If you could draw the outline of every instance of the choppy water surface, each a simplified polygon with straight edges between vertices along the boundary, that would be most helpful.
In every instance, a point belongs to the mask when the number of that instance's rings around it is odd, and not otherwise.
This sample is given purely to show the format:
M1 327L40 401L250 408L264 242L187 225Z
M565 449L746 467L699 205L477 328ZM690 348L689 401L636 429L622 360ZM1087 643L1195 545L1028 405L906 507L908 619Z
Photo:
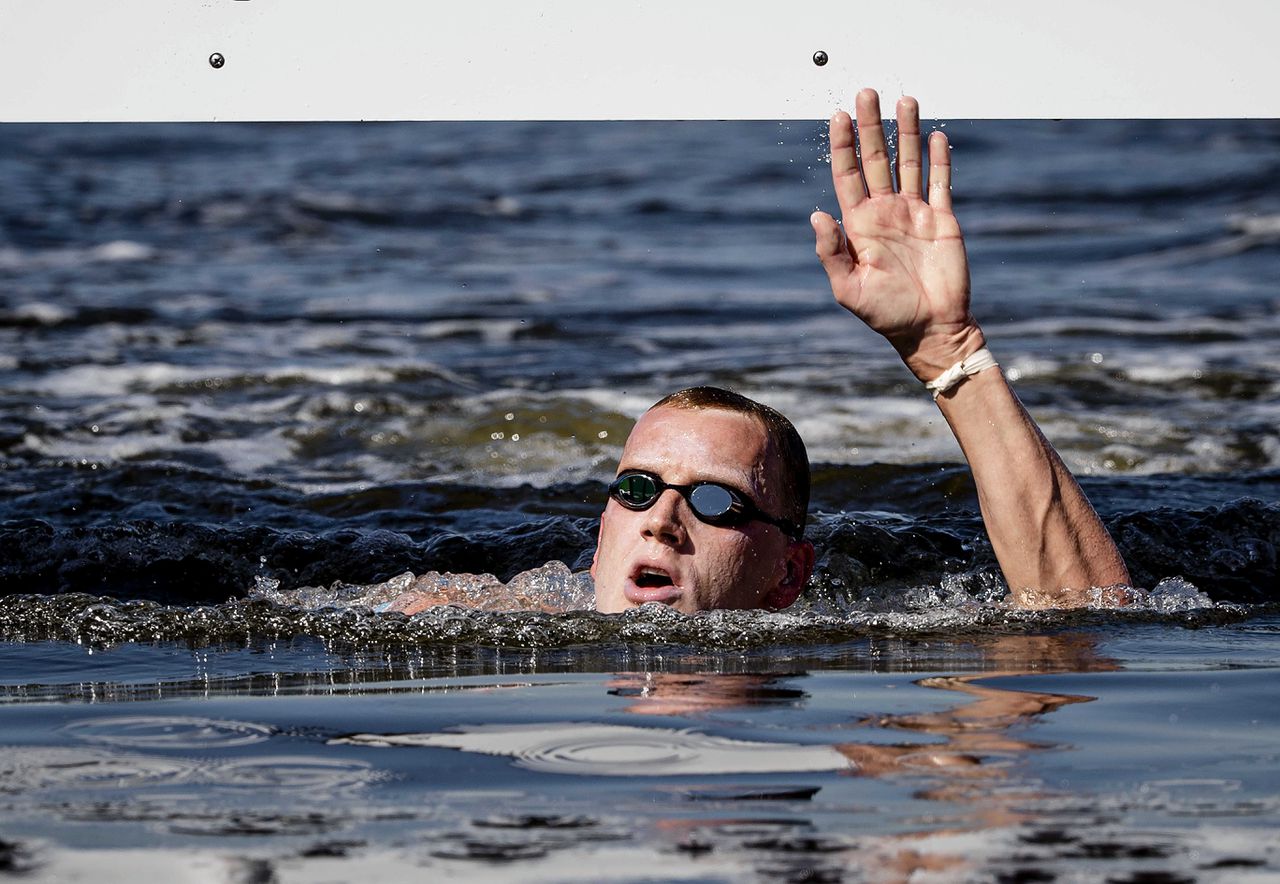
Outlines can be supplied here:
M0 857L0 867L60 881L167 867L178 849L193 876L218 880L319 879L346 856L371 871L564 880L637 869L662 880L893 880L913 874L973 880L1265 880L1280 873L1275 612L1280 531L1280 128L1275 121L1143 122L952 122L957 210L971 249L975 310L1001 363L1112 529L1140 589L1130 609L1034 614L1009 610L956 443L890 349L835 306L813 255L808 212L831 207L820 125L757 123L0 126L0 134ZM798 424L816 467L810 532L820 556L808 597L790 612L683 617L659 608L609 618L590 612L589 564L604 487L632 419L661 395L694 382L727 385L781 408ZM444 580L463 603L408 618L373 610L409 586L429 589Z
M782 408L802 430L817 469L812 532L823 550L817 585L857 594L891 582L932 585L948 574L993 574L958 447L890 348L835 306L813 255L807 213L830 202L820 125L763 123L4 126L0 130L0 544L6 593L82 592L183 603L220 603L269 578L284 588L376 583L406 572L488 572L503 580L556 559L580 570L588 559L603 491L632 418L663 394L692 383L726 384ZM999 360L1112 526L1141 586L1180 576L1219 600L1273 601L1280 445L1280 302L1275 283L1280 262L1280 129L1274 121L1146 122L954 122L957 207L971 247L976 309Z

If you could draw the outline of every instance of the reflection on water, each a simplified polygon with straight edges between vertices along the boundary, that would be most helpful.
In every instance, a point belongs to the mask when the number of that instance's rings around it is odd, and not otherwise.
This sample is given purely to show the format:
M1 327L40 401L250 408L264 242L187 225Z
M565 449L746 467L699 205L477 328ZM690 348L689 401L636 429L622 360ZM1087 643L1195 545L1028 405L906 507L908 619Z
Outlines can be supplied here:
M62 730L78 739L90 742L123 747L192 750L249 745L268 739L272 732L269 727L255 723L172 716L123 716L117 717L88 719L69 724Z
M142 645L81 654L80 669L46 649L68 676L63 684L10 685L0 724L12 743L0 752L0 818L13 867L30 869L30 880L108 879L157 859L221 869L213 881L253 872L261 880L313 882L362 875L527 881L631 880L637 868L665 880L975 880L1230 880L1242 868L1274 876L1280 868L1280 763L1264 750L1280 703L1272 668L1144 670L1167 646L1167 626L1124 636L1077 633L864 639L839 648L780 648L753 654L635 646L598 660L565 650L550 652L398 647L345 656L305 645L193 651L219 680L110 686L91 697L76 680L100 654L118 654L141 672ZM1208 648L1228 649L1256 624L1191 632ZM308 673L251 671L308 655L333 667ZM169 653L155 671L172 671L173 655Z
M958 694L956 705L938 711L874 716L854 724L914 737L894 743L849 741L829 745L751 742L717 737L692 730L573 722L541 724L461 726L445 733L358 734L330 741L335 744L383 747L445 748L511 758L522 768L551 773L620 777L746 775L831 771L906 781L918 798L961 807L933 814L927 827L899 832L898 841L1030 824L1037 816L1030 806L1054 793L1020 771L1026 754L1053 750L1054 744L1026 740L1015 733L1064 705L1093 701L1094 697L982 685L981 679L1063 671L1096 672L1117 670L1117 663L1097 654L1093 641L1082 635L989 637L982 643L990 661L1001 668L979 675L942 675L915 680L914 685ZM791 685L803 682L804 672L787 674L623 673L609 681L609 695L628 699L627 714L698 719L712 713L771 706L802 708L808 693ZM839 854L847 862L857 842L811 834L802 831L737 833L739 847L815 855ZM694 852L734 845L727 836L742 819L678 817L656 820L659 830L679 833L681 849ZM928 853L905 847L877 854L861 871L909 877L913 871L955 869L967 864L963 854ZM723 803L811 800L821 786L734 785L686 791L686 796Z
M388 747L448 748L513 758L523 767L544 772L604 776L649 776L772 773L848 769L866 777L905 773L920 769L961 770L958 777L1003 777L1002 768L1019 753L1050 747L1014 738L1007 731L1068 703L1087 702L1096 698L997 688L972 683L983 676L936 676L913 682L919 686L957 692L972 699L944 712L882 716L873 721L876 727L945 737L942 743L863 744L854 742L826 746L752 742L722 738L686 730L574 722L528 725L465 725L450 733L394 734L357 734L332 740L331 744ZM779 696L792 705L805 696L803 690L770 688L777 676L704 674L697 676L631 674L612 681L609 694L635 698L625 711L642 715L688 715L778 702ZM990 675L1009 676L1028 673L1001 670ZM945 790L937 794L955 798L956 793Z
M757 705L779 705L801 706L807 695L803 690L790 686L791 680L803 673L784 676L749 673L695 673L683 674L646 672L617 675L611 683L609 694L634 699L625 709L631 714L663 716L696 714L712 710Z
M459 728L457 732L434 734L357 734L330 741L336 745L391 747L448 748L471 752L512 757L520 767L547 773L632 777L824 771L847 768L847 761L829 747L736 740L685 730L575 722L532 725L478 725Z
M190 778L197 766L192 760L116 753L95 749L70 749L55 747L6 747L0 766L0 793L21 793L37 790L79 789L102 786L118 789L133 789L158 784L166 784Z

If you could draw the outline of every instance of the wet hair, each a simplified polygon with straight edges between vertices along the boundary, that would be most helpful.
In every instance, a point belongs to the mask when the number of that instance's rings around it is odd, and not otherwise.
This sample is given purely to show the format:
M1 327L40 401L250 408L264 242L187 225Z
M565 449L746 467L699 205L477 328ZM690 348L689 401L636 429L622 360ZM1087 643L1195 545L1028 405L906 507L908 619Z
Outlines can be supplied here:
M687 410L716 409L748 415L759 421L764 428L771 448L777 454L781 469L781 490L780 497L783 511L777 515L801 526L805 524L810 494L810 467L806 449L802 439L792 423L777 410L737 393L712 386L696 386L672 393L654 404L650 410L667 407Z

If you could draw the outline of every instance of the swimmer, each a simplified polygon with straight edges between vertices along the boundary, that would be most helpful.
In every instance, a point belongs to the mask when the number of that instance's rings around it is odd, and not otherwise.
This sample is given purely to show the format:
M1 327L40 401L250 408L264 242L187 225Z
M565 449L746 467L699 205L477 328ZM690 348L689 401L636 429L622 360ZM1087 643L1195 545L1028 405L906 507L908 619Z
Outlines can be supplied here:
M908 96L897 102L899 142L895 186L876 92L865 88L855 99L856 122L840 111L830 121L832 177L843 224L821 211L811 217L818 255L839 304L889 341L917 380L935 390L935 401L958 441L973 473L985 527L1015 602L1026 607L1072 607L1088 602L1091 588L1123 587L1131 580L1117 548L1078 485L986 352L985 336L970 312L970 283L964 240L951 207L951 169L947 137L936 130L928 137L928 194L924 194L918 104ZM602 519L592 571L599 611L617 612L654 600L688 613L715 608L787 608L799 595L813 570L814 548L801 532L809 494L808 458L793 426L773 410L731 394L702 388L667 396L640 418L627 440ZM1113 590L1108 601L1123 602L1122 590Z
M908 96L897 103L899 142L895 176L886 147L877 92L865 88L855 99L856 122L842 110L830 120L832 176L842 222L821 211L811 215L817 253L839 304L890 342L914 376L933 394L973 473L984 524L1014 601L1024 607L1073 607L1089 603L1093 589L1104 588L1107 603L1122 604L1129 575L1114 543L1069 471L1017 398L986 349L985 336L970 312L970 282L964 240L951 207L951 169L947 137L937 130L928 137L928 193L924 193L918 104ZM655 601L687 613L713 609L785 609L797 599L812 573L816 552L803 533L809 494L809 467L803 443L790 421L772 409L733 393L701 386L663 398L638 420L626 442L604 512L591 570L598 611L613 613ZM425 600L397 599L391 609L411 613L431 604Z

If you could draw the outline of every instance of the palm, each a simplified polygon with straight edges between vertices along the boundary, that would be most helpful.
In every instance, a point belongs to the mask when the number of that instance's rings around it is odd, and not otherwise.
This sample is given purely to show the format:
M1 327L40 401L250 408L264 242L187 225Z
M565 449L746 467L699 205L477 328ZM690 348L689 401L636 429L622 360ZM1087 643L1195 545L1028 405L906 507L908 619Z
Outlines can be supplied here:
M981 345L981 335L969 312L969 273L962 235L951 209L949 148L940 132L930 137L928 201L923 189L918 110L913 99L905 98L898 105L899 149L895 184L884 139L877 95L866 89L857 98L857 141L861 147L861 163L856 153L854 124L847 114L839 113L831 120L832 176L843 219L843 230L826 213L815 213L812 219L817 237L817 249L838 302L891 342L919 377L934 376Z
M969 316L969 284L966 254L958 223L950 211L939 211L921 200L891 194L867 199L844 214L845 246L852 266L841 276L830 279L838 302L895 344L906 344L937 331L963 324Z

